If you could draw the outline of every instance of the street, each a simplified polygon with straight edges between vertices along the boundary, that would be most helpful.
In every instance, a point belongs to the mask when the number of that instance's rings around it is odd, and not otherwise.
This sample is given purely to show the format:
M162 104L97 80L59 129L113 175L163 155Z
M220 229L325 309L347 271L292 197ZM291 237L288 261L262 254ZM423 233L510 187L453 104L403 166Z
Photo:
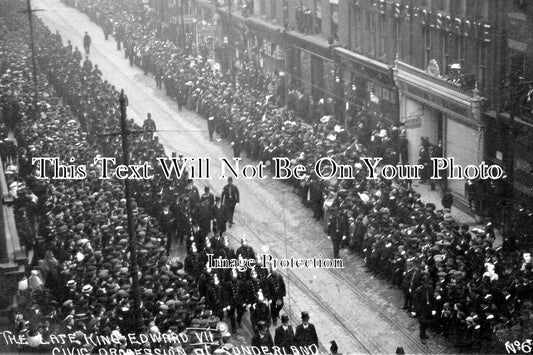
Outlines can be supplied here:
M288 287L284 311L288 313L294 327L300 323L300 312L308 311L315 326L323 349L329 349L330 340L336 340L341 353L394 353L398 346L404 347L406 353L451 353L454 349L438 337L432 337L423 345L418 338L418 322L400 309L403 299L400 291L391 288L386 281L374 278L365 271L361 258L342 250L340 255L344 262L345 269L281 269ZM169 155L173 152L189 157L209 157L212 161L211 180L194 180L200 191L206 186L210 186L212 192L218 195L226 183L226 179L220 179L221 169L220 158L231 158L233 154L227 141L209 141L206 120L194 113L184 110L178 112L178 106L166 96L164 90L158 90L152 76L145 76L139 67L130 67L122 51L117 51L114 39L104 40L103 30L81 13L65 6L57 0L44 0L37 3L38 15L54 33L57 29L65 42L69 39L74 46L82 50L85 30L92 36L91 61L99 66L104 78L118 89L124 88L129 100L128 117L142 125L147 113L151 113L158 130L157 136ZM267 178L263 179L239 179L234 181L241 193L241 203L236 207L235 224L228 232L233 248L238 247L240 238L245 236L258 253L269 253L278 258L333 258L332 242L325 236L322 222L315 221L310 210L304 207L287 184ZM241 164L258 164L244 157ZM183 249L177 253L183 256Z

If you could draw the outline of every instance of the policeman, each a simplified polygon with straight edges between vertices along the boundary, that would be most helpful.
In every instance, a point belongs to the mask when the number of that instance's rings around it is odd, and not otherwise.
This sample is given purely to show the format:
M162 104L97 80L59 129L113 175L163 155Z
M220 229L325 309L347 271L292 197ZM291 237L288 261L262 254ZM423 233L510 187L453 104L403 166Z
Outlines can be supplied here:
M267 278L270 289L271 310L272 322L275 326L277 323L277 319L284 305L283 299L286 295L286 290L284 281L282 276L276 270L273 266L270 273Z
M257 297L256 302L251 305L250 312L250 319L253 329L257 334L260 330L259 322L263 322L269 326L270 326L270 319L271 319L269 307L266 301L263 296L261 289L257 293Z
M250 246L249 246L246 238L242 236L241 241L241 246L237 249L236 253L237 257L241 256L244 259L255 259L255 253L254 249Z
M243 281L238 278L238 274L235 268L231 272L231 276L229 280L224 284L225 298L226 302L226 313L230 321L232 328L233 333L237 332L237 327L241 329L241 324L242 318L245 312L245 302L246 304L245 295L245 285Z
M213 314L220 319L223 319L224 315L224 292L220 283L219 277L215 273L213 276L213 281L209 287L207 291L206 300L206 307L212 310Z

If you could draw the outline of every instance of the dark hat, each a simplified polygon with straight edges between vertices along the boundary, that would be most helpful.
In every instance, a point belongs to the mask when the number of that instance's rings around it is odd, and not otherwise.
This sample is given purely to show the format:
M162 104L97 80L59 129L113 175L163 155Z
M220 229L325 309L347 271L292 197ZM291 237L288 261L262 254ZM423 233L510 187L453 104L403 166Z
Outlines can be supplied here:
M309 319L309 313L306 311L302 312L301 313L301 318L304 319Z
M282 315L281 318L281 322L284 323L285 323L289 321L289 319L288 315Z

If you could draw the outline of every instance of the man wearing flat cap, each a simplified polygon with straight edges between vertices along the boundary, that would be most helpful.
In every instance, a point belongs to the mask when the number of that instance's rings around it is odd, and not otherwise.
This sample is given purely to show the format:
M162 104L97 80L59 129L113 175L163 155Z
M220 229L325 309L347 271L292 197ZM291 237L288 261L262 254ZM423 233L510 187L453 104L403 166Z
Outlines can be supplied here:
M286 315L281 315L281 321L282 325L277 328L275 332L274 341L275 345L286 352L288 352L293 344L294 346L294 331L292 327L289 323L289 317Z
M302 323L296 327L295 335L294 339L295 345L300 346L307 346L316 345L318 348L318 339L317 334L315 328L313 324L309 323L310 318L308 312L303 311L301 314Z

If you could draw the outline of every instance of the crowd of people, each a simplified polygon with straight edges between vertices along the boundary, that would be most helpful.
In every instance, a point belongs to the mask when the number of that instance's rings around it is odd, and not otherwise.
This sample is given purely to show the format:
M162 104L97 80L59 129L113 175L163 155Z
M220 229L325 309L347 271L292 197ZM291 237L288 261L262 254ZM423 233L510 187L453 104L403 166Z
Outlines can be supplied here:
M490 222L484 229L472 229L456 222L449 211L426 202L405 183L383 179L367 180L359 158L368 154L395 157L390 143L402 134L397 130L375 122L362 113L354 121L355 130L347 129L332 113L310 122L291 109L277 105L275 77L262 73L258 67L247 63L240 70L214 71L208 62L161 40L156 21L146 15L132 16L124 4L106 0L93 0L80 3L81 9L102 23L114 22L114 28L119 30L118 49L126 48L125 55L140 54L131 61L163 81L167 93L182 107L198 112L224 138L231 142L236 157L243 151L252 158L267 161L276 156L287 156L311 170L314 162L325 155L356 168L356 179L323 181L313 174L303 181L288 181L320 220L337 251L343 247L361 255L369 271L390 281L404 292L406 311L419 319L421 340L427 338L427 327L450 338L461 351L501 351L502 341L528 338L532 330L532 270L530 257L516 247L513 235L508 235L502 249L493 249L495 234ZM14 128L19 148L19 170L12 178L18 211L39 226L35 240L28 236L27 247L35 249L36 271L27 279L26 300L21 297L21 309L28 310L17 316L18 333L24 331L36 337L53 332L80 332L78 336L95 331L122 336L133 328L129 298L131 291L125 223L125 202L120 183L97 179L98 167L92 165L85 180L37 180L30 162L32 156L57 156L65 163L73 156L77 162L86 162L97 154L120 157L120 138L104 134L119 131L117 90L103 79L87 57L80 67L81 53L70 45L63 47L58 34L52 34L39 23L38 55L40 67L47 75L49 84L41 80L38 105L33 105L25 25L15 17L4 23L2 53L8 53L1 82L5 87L2 105L19 117ZM222 233L226 223L208 223L204 216L222 205L206 190L202 196L188 178L172 182L160 177L153 183L137 182L135 197L136 230L142 246L140 250L144 333L180 333L191 324L208 326L227 316L235 332L248 306L257 337L278 319L284 296L279 276L275 270L221 273L202 267L210 250L217 256L255 256L245 240L237 251L232 251ZM149 162L165 153L155 137L132 136L134 161ZM167 258L173 241L185 240L189 255L182 263ZM230 290L232 302L224 303L225 288ZM216 236L205 239L212 228Z
M243 150L250 158L267 161L276 156L288 156L295 162L311 167L317 159L327 156L356 168L356 179L325 182L312 174L304 181L288 181L296 188L304 203L312 208L316 219L324 218L324 227L336 250L343 247L362 255L368 270L389 280L405 293L405 310L419 319L421 340L427 337L426 329L430 328L451 338L460 350L489 352L494 349L500 339L527 338L531 330L531 284L533 276L527 250L518 250L516 242L518 236L511 232L506 236L502 249L492 247L496 236L490 220L483 229L472 229L455 221L448 208L439 208L433 204L424 202L408 183L381 179L367 181L359 158L368 154L383 156L395 163L404 152L397 152L393 143L404 138L398 129L373 120L362 109L351 120L355 129L346 128L324 104L324 116L312 120L298 115L298 105L289 98L289 108L280 106L276 94L276 77L263 72L253 63L241 63L241 70L214 71L204 58L193 57L170 42L161 42L156 32L138 25L138 19L120 15L129 13L126 8L107 0L93 0L82 4L82 10L92 17L94 9L108 9L103 15L141 31L132 33L129 39L145 51L151 74L163 71L166 92L182 106L197 112L209 122L214 121L216 131L231 143L237 157ZM296 90L290 95L302 97Z
M120 130L119 92L101 77L101 73L87 56L82 64L80 51L69 43L63 45L59 33L52 33L40 21L36 21L37 60L41 74L38 81L38 101L34 101L27 21L16 13L11 17L2 17L1 30L4 71L0 80L3 108L16 107L10 113L19 117L12 127L18 149L15 159L7 158L12 166L8 178L17 216L17 229L27 237L21 239L27 250L34 251L29 275L18 283L17 305L14 309L14 334L26 337L27 344L18 344L23 352L50 352L55 348L74 348L83 353L128 349L146 354L165 350L171 354L190 354L198 340L194 335L210 330L214 338L209 337L207 346L213 351L231 349L230 334L221 322L227 319L235 333L240 331L242 317L249 312L258 345L264 345L262 333L279 320L285 294L284 280L276 270L263 268L259 265L253 270L212 269L205 264L210 253L216 258L256 258L255 250L243 239L237 251L231 248L224 230L233 223L232 210L239 201L238 190L230 181L217 198L207 188L202 195L186 174L180 179L172 180L156 174L154 180L135 181L132 205L135 231L138 241L137 253L141 304L137 314L131 300L133 292L127 224L127 203L120 180L99 178L103 167L92 160L96 157L114 157L121 163L121 137L111 134ZM153 134L131 134L132 162L156 162L156 157L165 156L164 148ZM76 176L76 167L68 177L58 178L57 163L66 166L86 165L86 175ZM173 257L172 247L186 241L187 255L183 261ZM57 159L55 163L31 164L34 157ZM143 131L129 118L127 127L132 131ZM308 345L303 337L284 345ZM56 341L68 333L68 342ZM148 125L148 133L155 127Z

